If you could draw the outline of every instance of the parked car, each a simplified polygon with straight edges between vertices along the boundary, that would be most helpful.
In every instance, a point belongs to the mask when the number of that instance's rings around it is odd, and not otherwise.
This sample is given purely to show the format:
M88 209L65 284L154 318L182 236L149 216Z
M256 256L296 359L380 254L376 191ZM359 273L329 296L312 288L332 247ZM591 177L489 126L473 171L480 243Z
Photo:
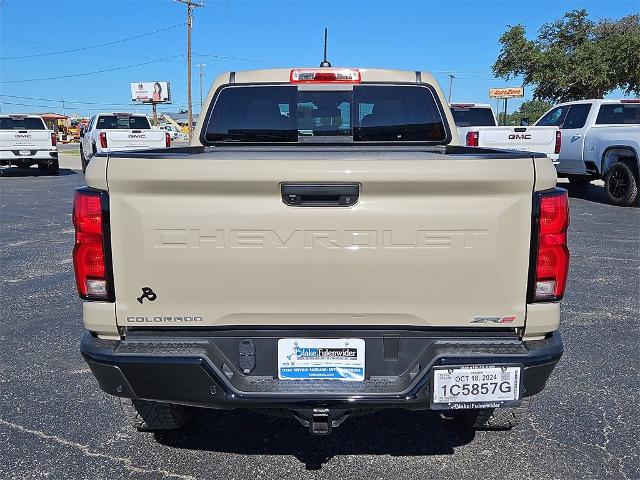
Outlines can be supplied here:
M14 165L23 168L27 168L37 164L40 170L51 175L58 175L59 168L56 133L48 128L40 116L36 115L28 115L6 114L0 116L0 165L7 166Z
M372 69L291 69L223 73L212 86L189 148L97 153L86 171L87 186L75 191L73 219L77 234L73 257L79 295L84 299L81 352L103 390L118 397L138 429L165 429L182 427L191 407L258 409L267 413L290 413L313 434L327 434L352 414L387 408L443 410L474 428L512 428L524 414L532 396L540 392L564 350L559 330L560 304L566 285L569 255L565 236L569 222L566 190L556 188L556 171L545 155L460 146L450 110L434 77L425 72Z
M452 104L451 107L461 140L468 146L527 151L543 153L555 160L560 150L561 144L561 135L558 127L502 126L497 126L493 112L489 104L464 103L466 104Z
M83 173L92 157L99 153L107 153L120 151L170 147L171 143L170 133L160 130L152 129L150 122L146 116L127 113L100 113L91 118L87 127L81 131L80 153Z
M553 126L558 127L562 133L562 145L556 166L559 176L567 177L571 183L581 185L596 179L604 179L607 197L612 204L626 206L634 205L638 198L640 163L640 99L616 100L607 100L597 99L563 103L551 108L535 125Z

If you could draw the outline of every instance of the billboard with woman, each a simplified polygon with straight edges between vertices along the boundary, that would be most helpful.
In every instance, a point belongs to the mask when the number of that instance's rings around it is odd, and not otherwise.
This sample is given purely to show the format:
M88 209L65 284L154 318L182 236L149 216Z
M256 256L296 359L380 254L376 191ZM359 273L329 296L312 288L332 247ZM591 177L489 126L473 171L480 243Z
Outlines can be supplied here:
M163 81L157 81L155 82L141 82L131 83L131 97L133 102L144 103L171 103L170 86L169 82Z

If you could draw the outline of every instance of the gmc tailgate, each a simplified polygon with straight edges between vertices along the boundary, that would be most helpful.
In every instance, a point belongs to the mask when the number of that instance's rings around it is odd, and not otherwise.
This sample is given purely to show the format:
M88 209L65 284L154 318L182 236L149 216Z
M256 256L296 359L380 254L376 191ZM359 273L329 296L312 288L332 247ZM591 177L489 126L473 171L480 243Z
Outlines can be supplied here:
M162 148L166 146L166 132L163 130L117 130L105 130L107 133L107 148L112 151L129 150L143 149Z
M477 142L478 146L489 148L507 149L543 153L549 155L558 154L560 144L556 145L556 139L559 134L558 127L505 127L480 127L470 130L478 132L478 137Z
M209 326L404 325L438 327L523 327L525 319L535 161L529 155L449 154L404 148L252 148L226 147L179 154L173 149L152 153L111 155L108 160L107 177L117 324L130 327ZM287 205L282 186L307 185L328 188L339 185L357 189L357 199L350 198L349 205ZM148 288L156 295L144 295Z

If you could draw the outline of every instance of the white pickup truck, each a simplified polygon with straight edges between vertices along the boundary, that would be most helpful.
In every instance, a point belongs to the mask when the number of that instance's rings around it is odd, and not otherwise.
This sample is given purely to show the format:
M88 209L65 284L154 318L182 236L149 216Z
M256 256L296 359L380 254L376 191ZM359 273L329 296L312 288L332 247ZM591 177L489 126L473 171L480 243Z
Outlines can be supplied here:
M465 139L468 132L475 130L479 127L496 127L498 124L492 108L489 104L473 103L455 103L450 105L457 130L460 139Z
M147 116L127 113L100 113L91 118L87 128L81 132L80 153L83 172L85 172L90 159L98 153L108 153L121 151L166 148L170 147L171 143L170 133L163 130L152 129Z
M562 136L562 146L556 165L559 176L568 178L571 183L579 185L587 183L594 179L604 179L608 200L615 205L630 206L638 200L640 139L640 99L618 100L607 100L597 99L564 103L556 106L547 112L535 125L559 126Z
M0 165L5 166L15 165L19 167L26 168L37 164L40 170L51 175L57 175L59 170L57 146L57 138L55 132L49 130L40 116L36 115L0 115Z
M528 151L544 153L555 161L560 150L561 144L561 134L556 126L537 126L533 127L523 126L496 126L496 121L490 105L473 103L451 103L451 108L460 139L465 142L467 146Z

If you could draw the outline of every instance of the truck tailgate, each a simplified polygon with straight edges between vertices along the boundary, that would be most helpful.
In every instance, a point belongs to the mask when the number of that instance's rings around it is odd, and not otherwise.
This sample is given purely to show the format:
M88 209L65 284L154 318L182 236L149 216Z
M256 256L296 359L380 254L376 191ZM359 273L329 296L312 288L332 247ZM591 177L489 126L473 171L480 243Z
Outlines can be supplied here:
M165 146L165 132L161 130L107 130L108 148L117 150L143 148L161 148Z
M51 131L45 130L31 130L27 131L9 130L0 130L0 150L17 150L21 149L30 150L52 149L51 138Z
M506 159L474 158L422 152L355 151L338 155L319 152L208 152L176 158L135 156L109 159L108 174L113 267L118 325L143 327L245 325L402 325L474 327L523 326L525 318L534 166L531 158ZM283 204L281 183L360 184L359 202L351 207L296 207ZM154 295L143 295L143 288L152 288Z
M482 147L507 149L537 152L548 154L553 154L555 150L557 127L508 127L480 127L479 142Z

